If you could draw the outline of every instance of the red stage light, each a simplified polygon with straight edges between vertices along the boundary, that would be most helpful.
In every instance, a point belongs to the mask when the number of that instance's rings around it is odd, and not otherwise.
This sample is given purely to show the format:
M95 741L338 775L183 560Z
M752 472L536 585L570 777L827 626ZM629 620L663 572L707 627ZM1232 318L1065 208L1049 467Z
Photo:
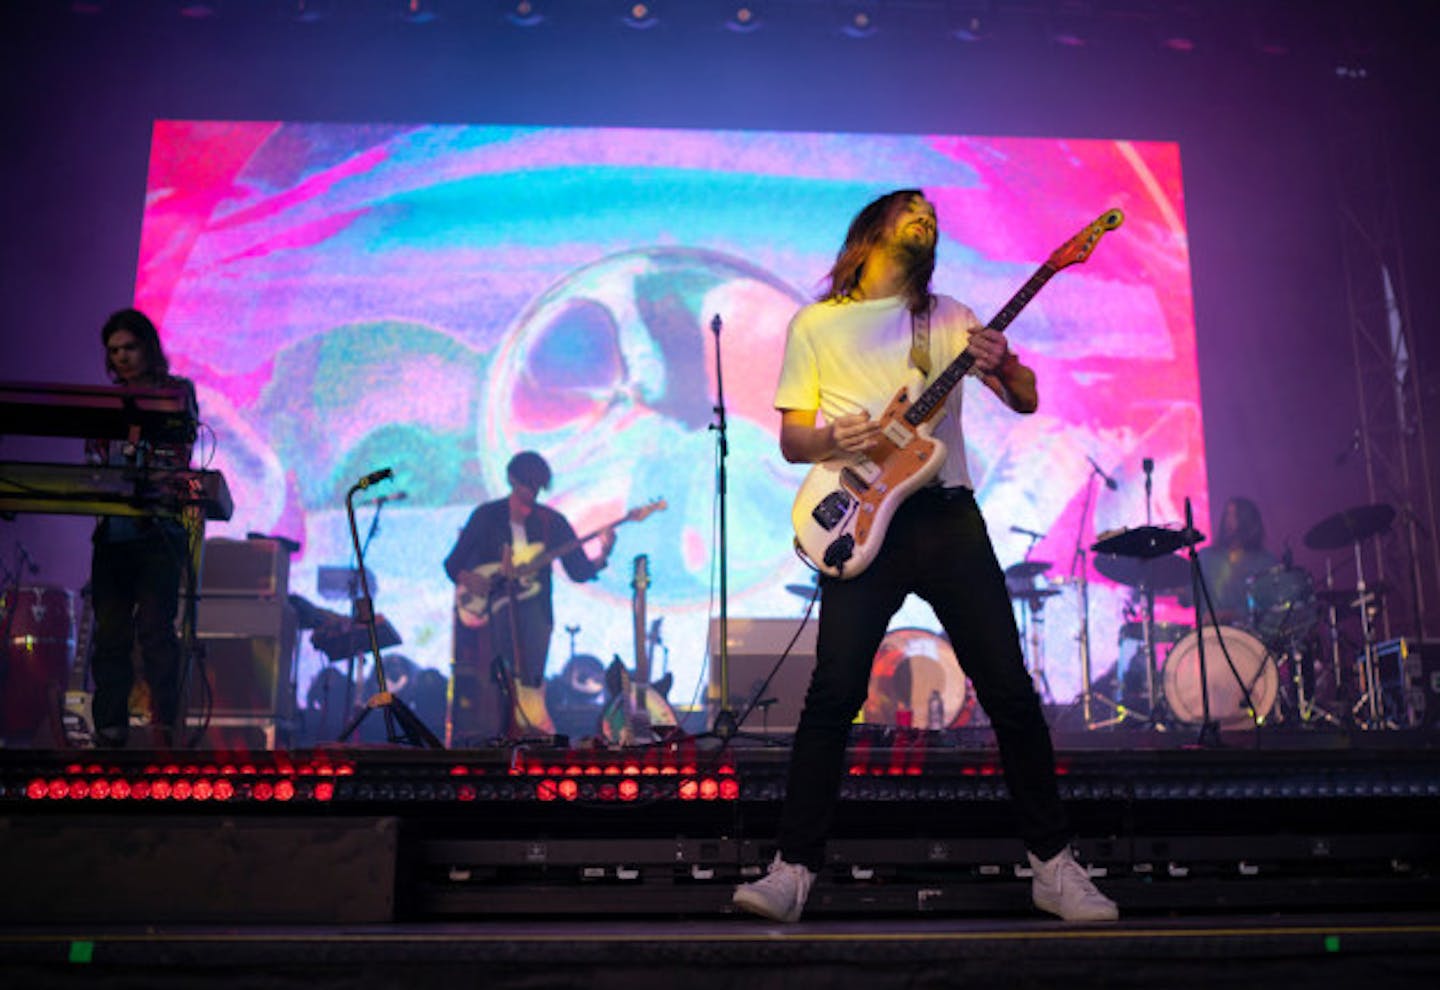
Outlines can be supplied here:
M728 778L720 781L720 796L722 800L738 800L740 793L740 786L738 781L732 778Z
M193 784L189 779L183 778L174 782L171 792L175 800L188 800L191 796L193 792Z
M296 789L294 783L289 780L280 780L275 784L274 791L274 796L277 801L289 801L296 795Z
M640 790L639 783L632 779L626 779L619 782L618 792L619 798L623 801L633 801L639 796Z
M262 780L254 784L251 793L256 800L263 801L268 801L274 796L275 790L273 786L267 781Z
M574 801L578 795L578 785L576 781L572 779L564 779L559 782L558 787L559 796L568 801Z
M83 779L76 779L68 782L68 796L72 799L86 799L89 795L89 784Z
M716 780L712 778L706 778L701 781L699 789L700 796L702 800L715 800L719 793L719 786Z
M55 778L49 782L46 794L50 799L62 799L66 797L68 792L68 786L66 781L61 778Z
M150 798L152 791L152 787L149 781L143 780L135 782L131 787L131 798L138 800L144 800Z
M110 795L115 799L122 800L132 797L132 789L130 783L126 780L122 778L118 778L109 784Z
M535 794L538 800L548 802L554 801L557 796L557 790L555 780L540 780L536 785Z
M684 779L680 781L678 788L678 795L680 800L691 801L696 800L699 793L699 789L696 781L692 779Z
M75 775L85 772L81 764L75 763L73 764L68 764L63 771L68 775Z
M170 797L172 788L170 782L162 778L151 783L150 790L150 796L156 800L165 800Z
M42 779L33 779L27 784L26 793L27 798L34 800L44 799L47 795L48 787L47 783Z
M209 801L214 795L214 785L207 779L202 779L195 782L193 792L194 798L198 801Z
M458 785L456 792L458 800L465 802L473 802L476 798L477 794L475 786L468 783ZM317 797L320 797L319 790L317 787ZM328 801L328 795L323 799Z
M221 779L216 782L214 786L214 791L215 799L221 801L227 801L234 797L235 793L234 785L229 780Z
M468 768L462 765L455 765L451 767L449 772L451 776L467 776L469 772Z

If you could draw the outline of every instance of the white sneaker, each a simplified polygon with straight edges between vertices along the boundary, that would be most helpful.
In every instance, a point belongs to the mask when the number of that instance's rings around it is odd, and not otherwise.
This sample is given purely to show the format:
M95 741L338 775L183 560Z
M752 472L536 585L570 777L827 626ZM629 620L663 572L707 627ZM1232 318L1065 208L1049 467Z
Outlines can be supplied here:
M1085 868L1075 860L1068 847L1049 860L1041 862L1033 854L1029 854L1029 861L1033 869L1032 900L1036 907L1070 922L1118 920L1118 906L1094 886Z
M732 899L733 903L744 910L778 922L793 923L800 919L807 898L816 874L804 866L785 862L778 852L765 877L755 881L738 885Z

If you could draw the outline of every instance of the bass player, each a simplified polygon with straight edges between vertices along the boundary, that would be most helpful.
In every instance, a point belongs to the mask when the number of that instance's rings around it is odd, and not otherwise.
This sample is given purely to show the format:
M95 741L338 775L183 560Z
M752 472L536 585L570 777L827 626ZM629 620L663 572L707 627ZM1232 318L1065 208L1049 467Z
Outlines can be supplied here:
M519 696L540 697L554 622L550 565L526 570L526 564L542 559L547 551L575 544L558 558L570 579L581 583L595 579L607 563L616 538L613 526L596 533L601 555L591 559L565 515L537 501L540 492L549 487L552 476L548 462L535 451L521 451L507 465L509 496L480 505L470 516L443 565L456 587L451 723L452 740L456 745L477 744L501 735L519 736L549 729L547 725L515 722L542 723L543 712L527 715L518 702Z
M1006 586L977 504L967 464L959 386L947 396L945 418L934 431L950 451L934 483L918 489L897 508L873 563L856 575L822 576L816 663L794 740L775 859L765 877L737 888L733 903L745 910L781 922L798 922L823 859L824 845L837 803L850 724L866 699L872 662L891 618L911 592L932 605L994 727L1005 775L1034 872L1032 895L1037 907L1070 921L1117 918L1116 905L1097 890L1070 852L1071 832L1059 797L1049 730L1023 658ZM900 190L878 198L855 215L831 272L827 293L793 317L774 403L781 415L780 452L791 463L813 463L870 452L881 441L879 415L907 377L947 366L968 348L981 382L1016 413L1032 413L1039 405L1035 374L1010 351L1003 333L983 327L968 306L931 290L938 241L935 209L919 190Z

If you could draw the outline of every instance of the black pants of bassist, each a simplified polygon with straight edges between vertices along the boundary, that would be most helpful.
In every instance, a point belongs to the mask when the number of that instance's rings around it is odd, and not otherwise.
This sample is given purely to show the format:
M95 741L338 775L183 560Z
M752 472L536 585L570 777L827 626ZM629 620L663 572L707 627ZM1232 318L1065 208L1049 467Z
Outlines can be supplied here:
M908 594L915 593L932 606L972 683L996 735L1006 783L1019 819L1020 835L1029 851L1046 860L1065 847L1071 837L1056 785L1053 747L1040 703L1024 663L1009 596L982 517L971 490L934 488L917 491L896 511L878 556L862 574L847 580L823 579L816 664L794 741L779 837L782 859L819 871L838 799L850 726L867 697L872 662L889 622Z

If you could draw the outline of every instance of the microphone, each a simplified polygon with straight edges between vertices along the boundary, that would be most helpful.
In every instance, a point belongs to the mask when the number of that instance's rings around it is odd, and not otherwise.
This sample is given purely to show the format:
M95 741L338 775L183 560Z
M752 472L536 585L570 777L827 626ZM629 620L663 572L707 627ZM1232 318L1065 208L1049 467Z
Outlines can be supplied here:
M1192 505L1189 496L1186 496L1184 500L1185 528L1187 532L1194 532Z
M1009 531L1019 534L1027 536L1037 540L1044 540L1044 534L1032 530L1017 526L1012 525Z
M712 319L710 327L713 333L717 336L720 334L722 327L722 323L720 315L717 312Z
M408 498L408 492L402 491L387 494L368 499L360 503L362 506L367 505L380 505L402 501Z
M393 477L393 472L391 468L386 468L370 473L355 484L357 489L363 490L382 481L389 479Z
M1091 456L1086 455L1088 461L1094 470L1104 481L1107 488L1113 491L1118 488L1118 482L1112 477L1105 472Z
M1154 467L1154 461L1151 457L1142 458L1142 468L1145 475L1145 488L1147 495L1147 500L1152 488L1152 474Z

